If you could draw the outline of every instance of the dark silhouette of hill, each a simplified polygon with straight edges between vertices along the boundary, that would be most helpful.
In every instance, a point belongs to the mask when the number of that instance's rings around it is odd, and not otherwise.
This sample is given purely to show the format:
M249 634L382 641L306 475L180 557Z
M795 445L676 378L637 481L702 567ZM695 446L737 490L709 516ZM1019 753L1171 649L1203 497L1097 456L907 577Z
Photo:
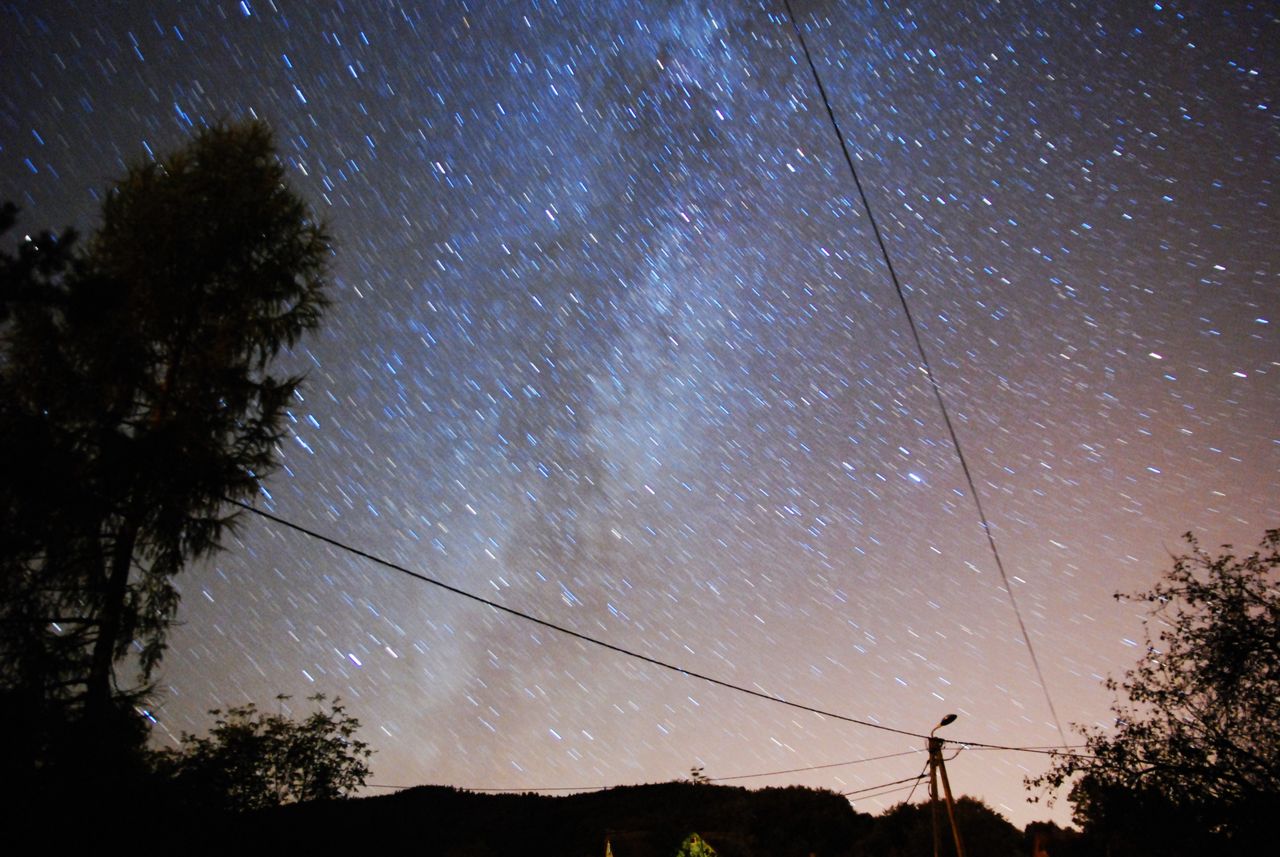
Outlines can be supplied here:
M314 801L243 813L198 804L161 782L121 780L102 800L102 792L30 790L14 798L6 827L7 841L23 854L55 845L61 853L97 851L109 831L130 831L150 846L187 855L330 854L399 853L442 857L602 857L607 840L614 857L676 857L688 835L696 833L722 857L914 857L932 852L931 814L927 805L899 805L878 816L856 812L839 793L795 787L757 790L684 781L620 787L609 790L556 797L534 794L482 794L441 786L425 786L373 797ZM1106 844L1046 822L1021 831L981 801L961 796L955 809L970 857L1025 857L1039 845L1055 857L1102 857ZM944 815L943 855L954 854Z
M315 848L320 853L399 847L409 853L448 857L508 857L602 857L608 839L615 857L674 857L686 836L695 831L723 857L797 857L847 855L872 822L870 816L858 813L838 794L795 787L755 791L734 787L672 782L558 797L529 794L489 795L433 786L413 788L392 795L294 805L275 810L209 819L207 825L190 818L179 823L187 830L178 832L188 853L298 853ZM207 836L193 831L191 821L206 829Z

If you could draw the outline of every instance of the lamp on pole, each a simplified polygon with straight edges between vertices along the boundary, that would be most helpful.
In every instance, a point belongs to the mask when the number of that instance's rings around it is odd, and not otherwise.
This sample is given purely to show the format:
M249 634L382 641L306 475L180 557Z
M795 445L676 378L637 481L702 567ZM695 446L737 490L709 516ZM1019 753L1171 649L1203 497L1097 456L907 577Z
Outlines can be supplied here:
M945 740L934 736L937 730L955 721L958 715L949 713L931 730L928 741L931 811L933 826L934 857L941 857L941 832L938 820L938 781L940 773L945 798L948 816L955 844L957 857L966 857L959 829L956 822L953 797L945 767L942 751Z

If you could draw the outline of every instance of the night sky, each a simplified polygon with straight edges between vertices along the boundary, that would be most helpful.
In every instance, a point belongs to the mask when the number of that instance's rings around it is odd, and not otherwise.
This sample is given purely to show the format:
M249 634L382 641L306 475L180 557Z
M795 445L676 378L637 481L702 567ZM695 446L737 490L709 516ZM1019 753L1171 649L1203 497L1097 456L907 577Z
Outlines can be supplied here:
M173 150L201 123L259 116L273 127L290 179L334 232L333 309L287 363L308 373L263 508L448 583L666 662L842 714L920 733L954 710L951 738L1024 746L1061 742L904 315L784 7L779 3L245 2L5 4L0 15L0 194L23 207L22 228L91 227L102 189L130 164ZM1207 544L1250 548L1280 520L1280 97L1280 23L1270 3L820 3L794 2L936 373L1062 723L1107 724L1109 696L1100 683L1141 656L1141 608L1110 597L1151 585L1190 529ZM157 740L208 727L207 709L288 694L340 694L375 749L373 784L501 788L593 787L674 779L698 764L719 778L921 750L922 741L807 714L625 659L424 585L249 515L222 556L181 576L183 601L156 697ZM948 765L955 789L980 796L1019 823L1068 811L1028 805L1020 778L1044 769L1043 756L969 749ZM922 754L731 783L756 786L796 783L849 792L917 774ZM902 791L855 803L873 813L907 796Z

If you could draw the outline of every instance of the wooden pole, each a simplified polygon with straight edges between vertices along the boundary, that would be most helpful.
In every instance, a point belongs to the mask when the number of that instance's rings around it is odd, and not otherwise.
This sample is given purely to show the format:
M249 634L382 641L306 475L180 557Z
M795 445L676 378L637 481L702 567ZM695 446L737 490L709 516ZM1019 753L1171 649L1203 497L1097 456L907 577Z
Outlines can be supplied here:
M940 770L945 796L948 815L955 843L957 857L966 857L959 828L956 821L953 797L941 752L941 740L939 746L937 752L937 766Z
M938 786L938 768L941 762L940 750L943 743L941 739L930 737L928 747L929 756L928 760L930 775L930 789L933 853L934 857L941 857L941 827L939 821Z

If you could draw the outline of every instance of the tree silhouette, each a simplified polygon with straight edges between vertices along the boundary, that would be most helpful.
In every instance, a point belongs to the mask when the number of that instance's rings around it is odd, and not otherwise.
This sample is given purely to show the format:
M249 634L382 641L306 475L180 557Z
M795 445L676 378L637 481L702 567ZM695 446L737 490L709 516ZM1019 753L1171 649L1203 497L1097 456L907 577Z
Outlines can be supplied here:
M263 714L251 703L225 711L210 710L216 721L207 738L184 733L180 748L157 753L157 769L172 780L182 799L192 805L238 811L261 809L290 803L343 797L361 787L370 771L367 762L372 753L367 744L353 737L361 724L335 699L326 710L319 708L299 721L280 714ZM308 698L318 704L326 699L322 693Z
M903 857L933 853L933 815L928 803L898 803L873 820L866 833L854 846L853 853L859 857ZM1021 832L998 812L979 799L961 795L955 802L956 823L961 832L966 853L972 855L989 855L993 857L1015 857L1024 853ZM942 854L955 855L954 841L948 828L941 836ZM944 812L940 823L948 824Z
M84 589L73 578L84 575L84 563L72 562L74 534L88 515L92 497L87 485L84 455L62 415L76 406L77 389L59 385L67 373L51 327L53 318L67 308L66 279L82 273L74 232L56 236L46 232L20 239L13 253L0 251L0 448L7 453L0 477L0 713L6 733L24 736L5 757L5 764L19 770L34 769L37 759L48 759L50 746L65 739L66 719L60 711L87 674L91 628L75 621L82 612L76 593ZM16 224L17 208L7 202L0 211L0 234L7 234Z
M1059 756L1050 770L1028 784L1058 788L1074 781L1070 796L1078 824L1118 843L1148 841L1158 831L1174 853L1200 851L1213 839L1218 849L1232 843L1241 848L1262 837L1280 805L1280 597L1280 530L1268 530L1257 552L1237 557L1227 545L1217 556L1204 551L1188 533L1189 553L1175 557L1172 569L1151 590L1128 598L1150 604L1144 657L1121 680L1109 679L1106 687L1124 697L1112 706L1117 722L1112 730L1081 728L1087 745L1085 754Z
M143 693L162 654L179 598L172 579L187 563L215 552L234 517L225 500L250 498L275 466L274 447L283 434L283 413L301 378L272 371L276 357L319 321L323 308L328 239L300 197L288 188L267 127L254 122L207 128L167 158L131 168L105 195L100 224L83 248L44 236L3 257L0 336L0 440L16 468L0 496L3 591L0 680L6 696L53 722L78 722L99 733L132 718L128 705Z

